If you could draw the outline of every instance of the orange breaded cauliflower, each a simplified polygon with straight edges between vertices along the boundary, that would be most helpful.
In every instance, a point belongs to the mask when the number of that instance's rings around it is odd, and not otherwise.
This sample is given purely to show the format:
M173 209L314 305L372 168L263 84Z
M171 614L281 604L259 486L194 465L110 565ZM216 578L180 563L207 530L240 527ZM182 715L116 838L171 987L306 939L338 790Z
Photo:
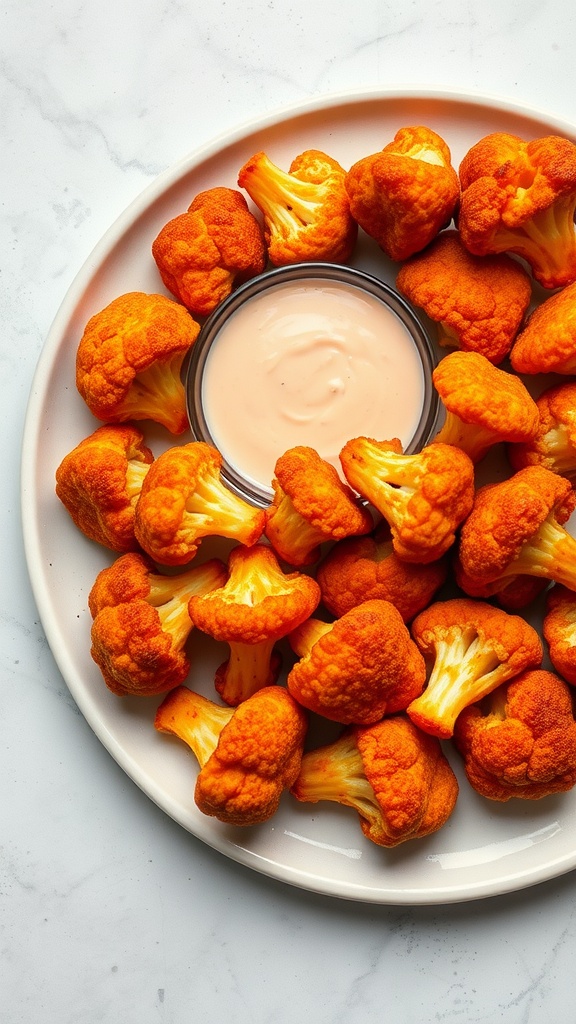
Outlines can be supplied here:
M390 602L375 599L363 602L330 624L311 618L291 633L288 640L300 659L289 672L287 682L288 691L306 708L341 724L370 724L391 713L402 710L421 692L425 681L425 668L423 659L412 640L399 612Z
M536 401L539 417L538 430L533 440L508 445L507 451L509 460L515 471L530 465L540 465L569 479L573 486L576 482L576 383L570 381L565 383L547 388Z
M349 487L342 482L335 468L310 447L298 446L287 451L276 462L273 482L274 498L266 513L265 535L280 558L294 566L308 565L319 559L321 543L343 539L348 536L368 533L373 527L372 515L357 499Z
M525 669L540 665L543 655L542 644L536 631L524 619L484 602L462 597L434 603L414 619L411 630L414 641L431 666L426 690L407 707L407 714L419 728L439 738L449 738L453 733L456 720L461 711Z
M462 192L458 218L458 226L462 242L471 253L479 256L512 251L527 261L535 278L544 288L558 288L576 280L576 231L574 221L576 205L576 146L566 138L549 136L526 142L509 134L494 133L479 141L465 156L460 167Z
M535 402L519 378L495 366L484 356L475 352L455 351L443 358L435 368L432 375L433 383L445 409L445 420L434 441L456 446L465 451L474 463L480 462L495 444L503 442L528 442L536 436L539 420L538 410Z
M453 543L457 529L471 510L474 496L474 464L460 448L434 442L417 453L405 456L399 440L379 441L364 436L349 440L340 454L344 474L351 487L372 503L390 525L395 553L403 560L425 564L440 559Z
M161 230L152 245L152 254L165 287L196 316L207 316L238 285L261 273L266 267L266 250L263 233L259 223L250 211L243 195L235 189L215 187L197 194L187 211L170 220Z
M151 561L137 552L121 555L113 564L99 573L89 594L89 606L93 617L91 654L101 671L108 688L118 695L148 696L162 693L183 681L191 668L185 645L193 625L188 612L188 603L192 595L206 593L222 584L226 574L224 564L216 558L176 576L162 576L156 572Z
M230 657L217 671L215 683L217 692L227 704L236 706L258 690L275 682L280 668L280 657L274 650L275 644L312 615L320 600L320 591L317 583L309 576L295 572L287 574L282 571L272 550L266 545L258 544L250 548L238 546L231 550L228 561L229 577L218 589L190 600L189 613L194 624L215 639L230 644Z
M473 788L484 797L503 802L515 797L529 801L569 790L576 784L576 729L569 687L554 673L543 670L525 671L507 685L498 688L482 704L464 709L456 725L455 742L463 757L466 775Z
M299 800L305 802L331 801L351 807L358 812L363 833L371 841L381 846L391 848L409 840L421 838L436 831L444 825L453 811L458 795L458 782L437 740L421 732L402 714L369 726L349 728L333 743L304 754L299 775L290 792Z
M529 374L557 373L564 375L576 374L576 281L548 298L531 313L525 326L517 337L510 354L510 362L516 373Z
M401 261L424 249L451 220L459 197L459 180L451 162L450 150L443 139L427 126L400 128L392 141L379 152L362 158L351 167L345 179L352 215L364 231L373 238L392 260Z
M335 544L318 565L315 575L321 590L322 602L331 614L340 617L362 602L371 599L389 600L397 609L406 623L429 604L437 590L444 584L448 571L446 558L423 565L404 562L394 552L389 528L386 523L381 523L371 535L363 537L351 537Z
M142 432L132 424L119 425L105 425L98 428L66 455L56 470L56 492L77 527L90 539L114 551L123 552L138 549L138 544L134 535L135 504L139 496L143 481L154 458L152 451L145 445Z
M567 531L564 526L576 506L576 496L568 480L540 466L528 466L502 482L482 486L477 492L473 509L462 528L458 556L459 573L458 582L473 597L477 587L495 586L494 592L503 584L520 575L529 575L562 583L576 591L576 541Z
M154 420L174 434L181 434L188 426L185 393L181 377L181 370L184 359L197 338L200 327L182 306L163 295L131 292L118 297L88 321L78 347L76 358L76 383L78 391L95 417L107 423L116 423L131 420Z
M260 690L235 709L222 707L182 685L171 692L156 711L155 724L157 730L175 735L190 747L198 760L201 769L196 779L194 800L200 810L224 823L236 826L252 826L266 821L276 812L283 792L291 787L298 775L307 727L307 715L282 687L273 686Z
M564 586L557 584L551 588L546 596L546 606L542 628L544 638L548 645L550 660L553 666L563 679L572 685L576 687L576 594Z
M275 165L264 152L257 153L246 162L239 172L238 184L246 190L264 217L264 231L270 262L276 266L312 261L347 262L353 251L357 235L357 225L351 215L348 198L344 185L345 171L336 160L319 150L306 150L294 159L287 173Z
M518 262L505 254L480 257L474 256L464 248L457 232L450 230L439 235L424 252L416 254L401 267L396 279L397 288L409 301L423 309L429 318L438 324L439 343L444 346L479 353L497 365L509 354L529 306L532 290L530 276Z
M264 510L254 508L227 488L219 477L223 458L216 449L203 442L193 442L170 448L156 459L143 484L135 513L135 535L143 550L161 564L174 566L186 564L195 556L202 539L207 536L218 536L234 540L246 545L255 544L262 534L265 517Z

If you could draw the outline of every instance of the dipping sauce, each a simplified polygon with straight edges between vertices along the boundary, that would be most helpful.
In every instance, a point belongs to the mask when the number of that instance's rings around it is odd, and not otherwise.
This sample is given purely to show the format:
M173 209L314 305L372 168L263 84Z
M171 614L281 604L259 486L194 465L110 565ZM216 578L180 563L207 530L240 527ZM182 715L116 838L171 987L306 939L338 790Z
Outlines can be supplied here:
M298 277L285 268L288 279L277 271L265 276L273 279L267 287L257 288L234 308L211 333L210 342L194 371L202 378L193 384L200 402L208 440L217 447L232 470L261 492L270 493L275 462L287 449L299 445L312 446L341 472L339 453L348 439L362 434L381 440L399 437L406 451L421 425L427 394L425 356L405 322L386 302L354 280L360 273L343 267L324 276Z

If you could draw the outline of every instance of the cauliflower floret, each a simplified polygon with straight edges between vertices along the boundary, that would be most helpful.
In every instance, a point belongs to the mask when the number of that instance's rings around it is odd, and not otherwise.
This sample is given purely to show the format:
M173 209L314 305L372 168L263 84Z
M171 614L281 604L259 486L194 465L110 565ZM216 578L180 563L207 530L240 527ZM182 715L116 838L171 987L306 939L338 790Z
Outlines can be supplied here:
M369 236L373 238L392 260L401 261L424 249L451 220L458 201L460 191L458 177L451 163L450 149L439 135L425 126L400 128L392 141L379 152L362 158L350 168L345 181L353 217Z
M365 437L349 440L339 455L345 476L351 486L372 503L390 525L395 553L403 560L425 564L440 559L454 542L457 529L472 508L474 496L474 466L468 455L459 448L435 442L413 455L404 455L400 440L380 441Z
M170 220L161 230L152 245L152 254L165 287L196 316L207 316L238 285L261 273L266 267L266 249L262 230L257 220L249 210L244 196L238 191L222 187L215 187L199 193L185 212Z
M265 236L270 262L276 266L313 261L346 263L352 254L357 236L357 225L351 215L348 198L344 185L345 171L336 160L318 150L306 150L293 160L288 173L282 170L272 162L264 152L259 152L246 162L239 172L238 184L246 190L263 215Z
M473 255L464 248L457 232L451 230L442 233L422 252L415 255L401 267L396 280L398 289L414 304L422 308L430 319L438 324L439 343L444 346L479 353L497 365L508 355L528 309L532 292L530 276L518 262L505 254L479 257Z
M236 826L252 826L266 821L276 812L283 792L291 787L299 773L307 724L306 713L283 688L274 686L260 690L236 708L224 708L181 685L167 696L156 712L155 729L175 735L192 749L200 765L194 792L195 803L204 814L215 817L221 822Z
M154 420L175 435L184 432L188 426L185 392L181 377L182 363L199 334L199 325L181 305L163 295L132 292L118 297L88 321L78 347L76 359L76 384L80 394L95 417L107 423L116 423L131 420Z
M546 608L543 620L543 635L548 645L550 659L553 666L564 680L576 687L576 594L562 585L557 584L551 588L546 597Z
M525 671L507 685L497 688L483 704L465 709L456 723L455 742L462 755L467 778L476 791L489 799L502 802L514 797L526 800L540 799L551 794L570 790L576 783L576 728L569 689L565 682L553 673L543 670Z
M421 732L402 714L369 726L349 728L333 743L304 754L299 775L291 790L296 799L305 802L332 801L352 807L358 812L363 833L371 841L381 846L391 848L411 839L421 838L436 831L444 825L452 812L458 796L457 780L437 740Z
M402 710L421 692L425 681L424 661L412 640L399 612L390 602L370 599L355 607L331 624L310 618L291 633L288 640L300 659L288 673L287 689L304 707L340 724L370 724L379 720L383 715Z
M77 527L90 539L114 551L124 552L138 549L138 544L134 535L135 506L145 477L153 460L153 453L145 444L142 432L132 424L119 425L105 425L98 428L65 456L56 471L56 492Z
M533 374L554 373L569 375L576 373L576 281L548 298L532 311L524 328L517 337L510 354L510 361L515 372L523 374Z
M449 738L453 733L456 720L462 709L479 700L498 686L527 668L540 665L543 654L542 644L536 631L522 618L482 602L462 597L432 604L416 618L412 625L412 635L420 651L432 665L426 688L407 708L408 717L422 730L440 738Z
M509 444L507 449L509 460L514 470L518 470L530 465L540 465L569 479L573 486L576 482L576 383L570 382L547 388L536 401L539 417L537 434L531 440L521 443Z

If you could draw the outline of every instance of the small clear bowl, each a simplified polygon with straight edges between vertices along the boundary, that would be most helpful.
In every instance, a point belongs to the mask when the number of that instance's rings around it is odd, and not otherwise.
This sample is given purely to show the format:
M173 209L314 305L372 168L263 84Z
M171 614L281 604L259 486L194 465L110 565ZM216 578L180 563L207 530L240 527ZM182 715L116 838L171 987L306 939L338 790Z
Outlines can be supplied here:
M287 283L316 284L340 282L374 296L399 318L411 337L421 362L423 381L423 398L421 414L416 429L404 450L408 454L418 451L428 443L436 432L440 403L432 382L432 372L437 361L431 341L420 319L406 301L388 285L372 275L354 268L328 263L302 263L270 270L240 286L225 299L206 320L192 349L185 380L188 416L193 438L218 447L212 435L207 411L204 406L203 381L208 356L221 331L236 312L253 298ZM222 479L232 491L257 507L267 507L273 496L272 488L259 483L243 472L242 466L228 461L223 453ZM349 440L346 435L341 444Z

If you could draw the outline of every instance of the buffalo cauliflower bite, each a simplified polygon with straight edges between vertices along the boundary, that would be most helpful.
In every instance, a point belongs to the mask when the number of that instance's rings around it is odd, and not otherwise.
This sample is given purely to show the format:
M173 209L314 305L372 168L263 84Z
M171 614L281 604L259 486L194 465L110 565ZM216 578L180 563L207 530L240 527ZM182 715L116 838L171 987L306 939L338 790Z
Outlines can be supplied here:
M238 184L246 190L263 215L265 238L271 263L278 266L310 261L347 262L353 251L357 235L357 225L351 215L348 198L344 184L345 172L338 162L319 150L306 150L293 161L287 173L274 164L264 152L257 153L244 164L239 173Z
M462 597L435 603L417 616L412 625L413 639L431 667L426 688L407 708L408 715L419 728L439 738L452 737L456 720L461 711L525 669L540 665L543 655L542 644L536 631L524 619L484 602Z
M89 605L93 618L91 655L101 671L108 688L118 695L148 696L162 693L183 681L191 668L185 645L193 625L188 612L188 603L192 595L206 593L222 584L226 574L224 564L216 558L176 576L162 576L156 572L151 561L138 553L132 552L123 555L98 575L89 595Z
M503 802L515 797L526 800L533 800L569 790L576 784L576 726L569 689L565 682L553 673L543 670L525 671L507 685L500 687L479 705L466 708L457 720L454 740L463 758L466 775L473 788L484 797Z
M547 388L536 401L539 417L537 434L530 440L508 445L508 457L514 471L530 465L540 465L569 479L573 486L576 482L576 383L570 382Z
M333 721L343 724L370 724L391 713L402 710L421 692L425 681L425 665L397 609L390 602L373 599L358 605L331 624L312 618L290 633L289 642L299 658L288 674L287 685L289 692L305 707Z
M438 324L439 343L444 346L479 353L497 365L508 355L528 309L532 292L530 276L518 262L505 254L480 257L475 256L465 250L456 231L447 231L439 235L424 252L416 254L401 267L396 280L398 289L409 301L423 309L427 316Z
M195 556L202 539L207 536L218 536L234 540L246 545L255 544L262 534L265 517L264 510L254 508L226 487L219 476L223 458L216 449L202 441L169 448L156 459L146 477L136 507L134 528L137 539L144 551L161 564L174 566L186 564Z
M348 536L368 533L373 527L372 517L368 509L361 505L349 487L342 482L336 469L311 447L300 446L287 450L276 462L273 484L274 498L266 513L265 535L281 559L296 567L310 564L320 558L320 544L329 541L336 541Z
M266 249L262 230L257 220L249 210L244 196L236 190L223 187L215 187L199 193L185 212L170 220L161 230L152 245L152 254L165 287L196 316L207 316L238 285L261 273L266 266Z
M479 256L512 251L527 261L537 281L547 289L563 287L576 279L576 231L574 221L576 202L576 146L566 138L548 136L526 142L506 134L494 133L478 142L464 158L460 168L462 191L458 217L458 226L462 242L471 253Z
M458 177L451 163L450 150L442 138L429 128L422 126L400 128L392 141L379 152L362 158L350 168L345 181L353 217L368 235L373 238L392 260L401 261L424 249L451 220L458 200L460 191Z
M516 339L510 354L510 361L513 368L517 373L533 375L533 374L556 373L568 376L576 373L576 281L548 298L532 311L525 326Z
M347 538L335 544L318 565L315 575L321 590L323 604L333 616L340 617L365 600L378 599L389 601L397 608L406 623L429 604L436 592L446 581L448 569L446 558L423 565L404 562L394 553L389 527L384 521L368 536Z
M76 383L78 391L95 417L107 423L116 423L131 420L152 420L162 425L174 435L184 432L188 425L184 387L181 378L182 365L199 332L199 326L183 306L163 295L132 292L118 297L88 321L78 347L76 358Z
M299 775L290 792L299 800L305 802L331 801L351 807L358 812L363 833L370 840L380 846L391 848L409 840L421 838L435 832L445 824L454 809L458 794L458 783L438 740L421 732L402 714L369 726L347 728L335 742L304 754Z
M272 550L262 543L250 548L236 546L230 553L228 562L229 576L225 583L210 593L190 599L189 614L194 624L215 639L230 644L229 659L217 670L215 683L217 692L228 705L238 705L258 690L275 682L280 668L280 657L274 650L275 644L311 615L320 601L319 585L310 577L296 572L287 574L282 571Z
M135 506L145 477L153 460L153 453L145 444L142 432L132 424L100 426L66 455L56 470L56 493L77 527L90 539L114 551L123 552L138 549L138 544L134 535Z
M568 480L540 466L529 466L503 481L478 488L472 512L462 527L458 555L459 584L471 595L474 587L499 586L520 575L534 576L562 583L572 590L576 590L576 541L567 531L564 526L576 506L576 496Z
M484 356L478 353L456 351L443 358L432 373L433 384L445 408L445 420L434 441L461 447L474 463L478 463L495 444L503 442L529 442L534 438L538 429L539 417L537 405L519 378L495 366Z
M432 443L417 453L410 455L403 454L400 440L378 441L364 436L348 441L339 456L349 485L370 501L390 525L395 553L404 561L425 564L440 559L454 542L457 529L471 510L474 497L474 466L468 455L459 448L441 443Z
M576 594L562 585L554 585L546 596L546 606L543 622L543 635L548 645L550 661L562 678L572 685L576 687Z
M224 823L236 826L252 826L266 821L276 812L283 792L291 787L298 775L307 727L307 715L282 687L268 687L259 691L236 708L223 708L188 688L181 686L173 690L163 701L156 713L155 727L158 731L175 735L190 747L201 766L195 783L194 800L200 811Z

